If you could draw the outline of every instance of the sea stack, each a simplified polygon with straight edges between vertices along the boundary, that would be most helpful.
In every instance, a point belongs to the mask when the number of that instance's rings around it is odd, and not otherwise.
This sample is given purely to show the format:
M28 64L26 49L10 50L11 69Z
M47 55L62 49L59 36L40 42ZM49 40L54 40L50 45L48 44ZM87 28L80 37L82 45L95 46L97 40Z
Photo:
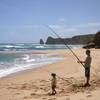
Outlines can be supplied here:
M40 39L40 44L44 44L44 43L43 39Z

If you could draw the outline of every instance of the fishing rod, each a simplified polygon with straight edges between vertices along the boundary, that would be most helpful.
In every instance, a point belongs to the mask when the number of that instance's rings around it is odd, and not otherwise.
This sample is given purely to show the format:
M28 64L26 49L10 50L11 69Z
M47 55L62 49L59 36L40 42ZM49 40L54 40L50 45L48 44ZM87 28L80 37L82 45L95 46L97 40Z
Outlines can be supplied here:
M56 75L59 79L63 79L62 80L67 82L67 83L71 84L73 83L69 81L64 79L64 78L61 77L56 74ZM46 72L51 73L53 73L47 70L45 70Z
M83 63L81 63L79 58L78 57L68 45L65 41L65 40L60 37L52 28L46 25L46 27L48 27L59 39L64 43L67 48L71 51L75 58L77 58L77 59L81 64L84 68L84 66Z

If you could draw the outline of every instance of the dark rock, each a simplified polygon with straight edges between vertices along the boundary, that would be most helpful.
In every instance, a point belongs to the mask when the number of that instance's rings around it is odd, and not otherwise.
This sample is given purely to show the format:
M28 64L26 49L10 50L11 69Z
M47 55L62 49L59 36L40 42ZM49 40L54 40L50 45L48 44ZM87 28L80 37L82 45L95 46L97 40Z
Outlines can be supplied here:
M83 48L88 49L96 47L94 46L96 45L92 42L90 43L89 43L84 46L83 47Z
M94 34L90 34L86 35L80 35L72 37L73 43L74 44L86 44L90 41L93 40L94 36Z
M55 43L53 38L52 37L48 37L46 43L47 44L54 44Z
M47 44L53 44L60 43L60 39L57 39L52 37L48 37L46 43Z
M41 38L40 40L40 44L44 44L44 42Z
M95 49L100 49L100 45L96 46L95 45Z
M100 46L100 31L98 32L97 32L94 38L93 42L94 42L96 46Z
M100 31L98 32L94 35L94 36L93 40L89 40L89 42L84 46L82 47L85 48L92 48L99 49L100 47Z

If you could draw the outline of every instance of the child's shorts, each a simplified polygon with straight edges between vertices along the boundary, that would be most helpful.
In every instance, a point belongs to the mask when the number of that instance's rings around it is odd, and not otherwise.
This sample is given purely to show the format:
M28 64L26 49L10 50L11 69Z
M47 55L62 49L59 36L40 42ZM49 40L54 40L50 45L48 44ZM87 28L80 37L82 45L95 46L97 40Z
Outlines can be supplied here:
M55 89L57 87L54 85L53 84L52 89Z
M85 77L89 78L90 76L90 68L85 68Z

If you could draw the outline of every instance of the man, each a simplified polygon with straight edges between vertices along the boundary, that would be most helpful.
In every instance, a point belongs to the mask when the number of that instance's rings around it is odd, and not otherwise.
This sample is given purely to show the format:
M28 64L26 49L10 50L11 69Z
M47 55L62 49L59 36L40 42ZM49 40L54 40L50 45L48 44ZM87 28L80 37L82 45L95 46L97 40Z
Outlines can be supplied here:
M86 50L86 54L87 56L85 61L80 61L80 63L84 63L85 72L86 82L84 86L90 86L89 82L90 78L90 71L91 61L92 59L90 55L90 50Z

